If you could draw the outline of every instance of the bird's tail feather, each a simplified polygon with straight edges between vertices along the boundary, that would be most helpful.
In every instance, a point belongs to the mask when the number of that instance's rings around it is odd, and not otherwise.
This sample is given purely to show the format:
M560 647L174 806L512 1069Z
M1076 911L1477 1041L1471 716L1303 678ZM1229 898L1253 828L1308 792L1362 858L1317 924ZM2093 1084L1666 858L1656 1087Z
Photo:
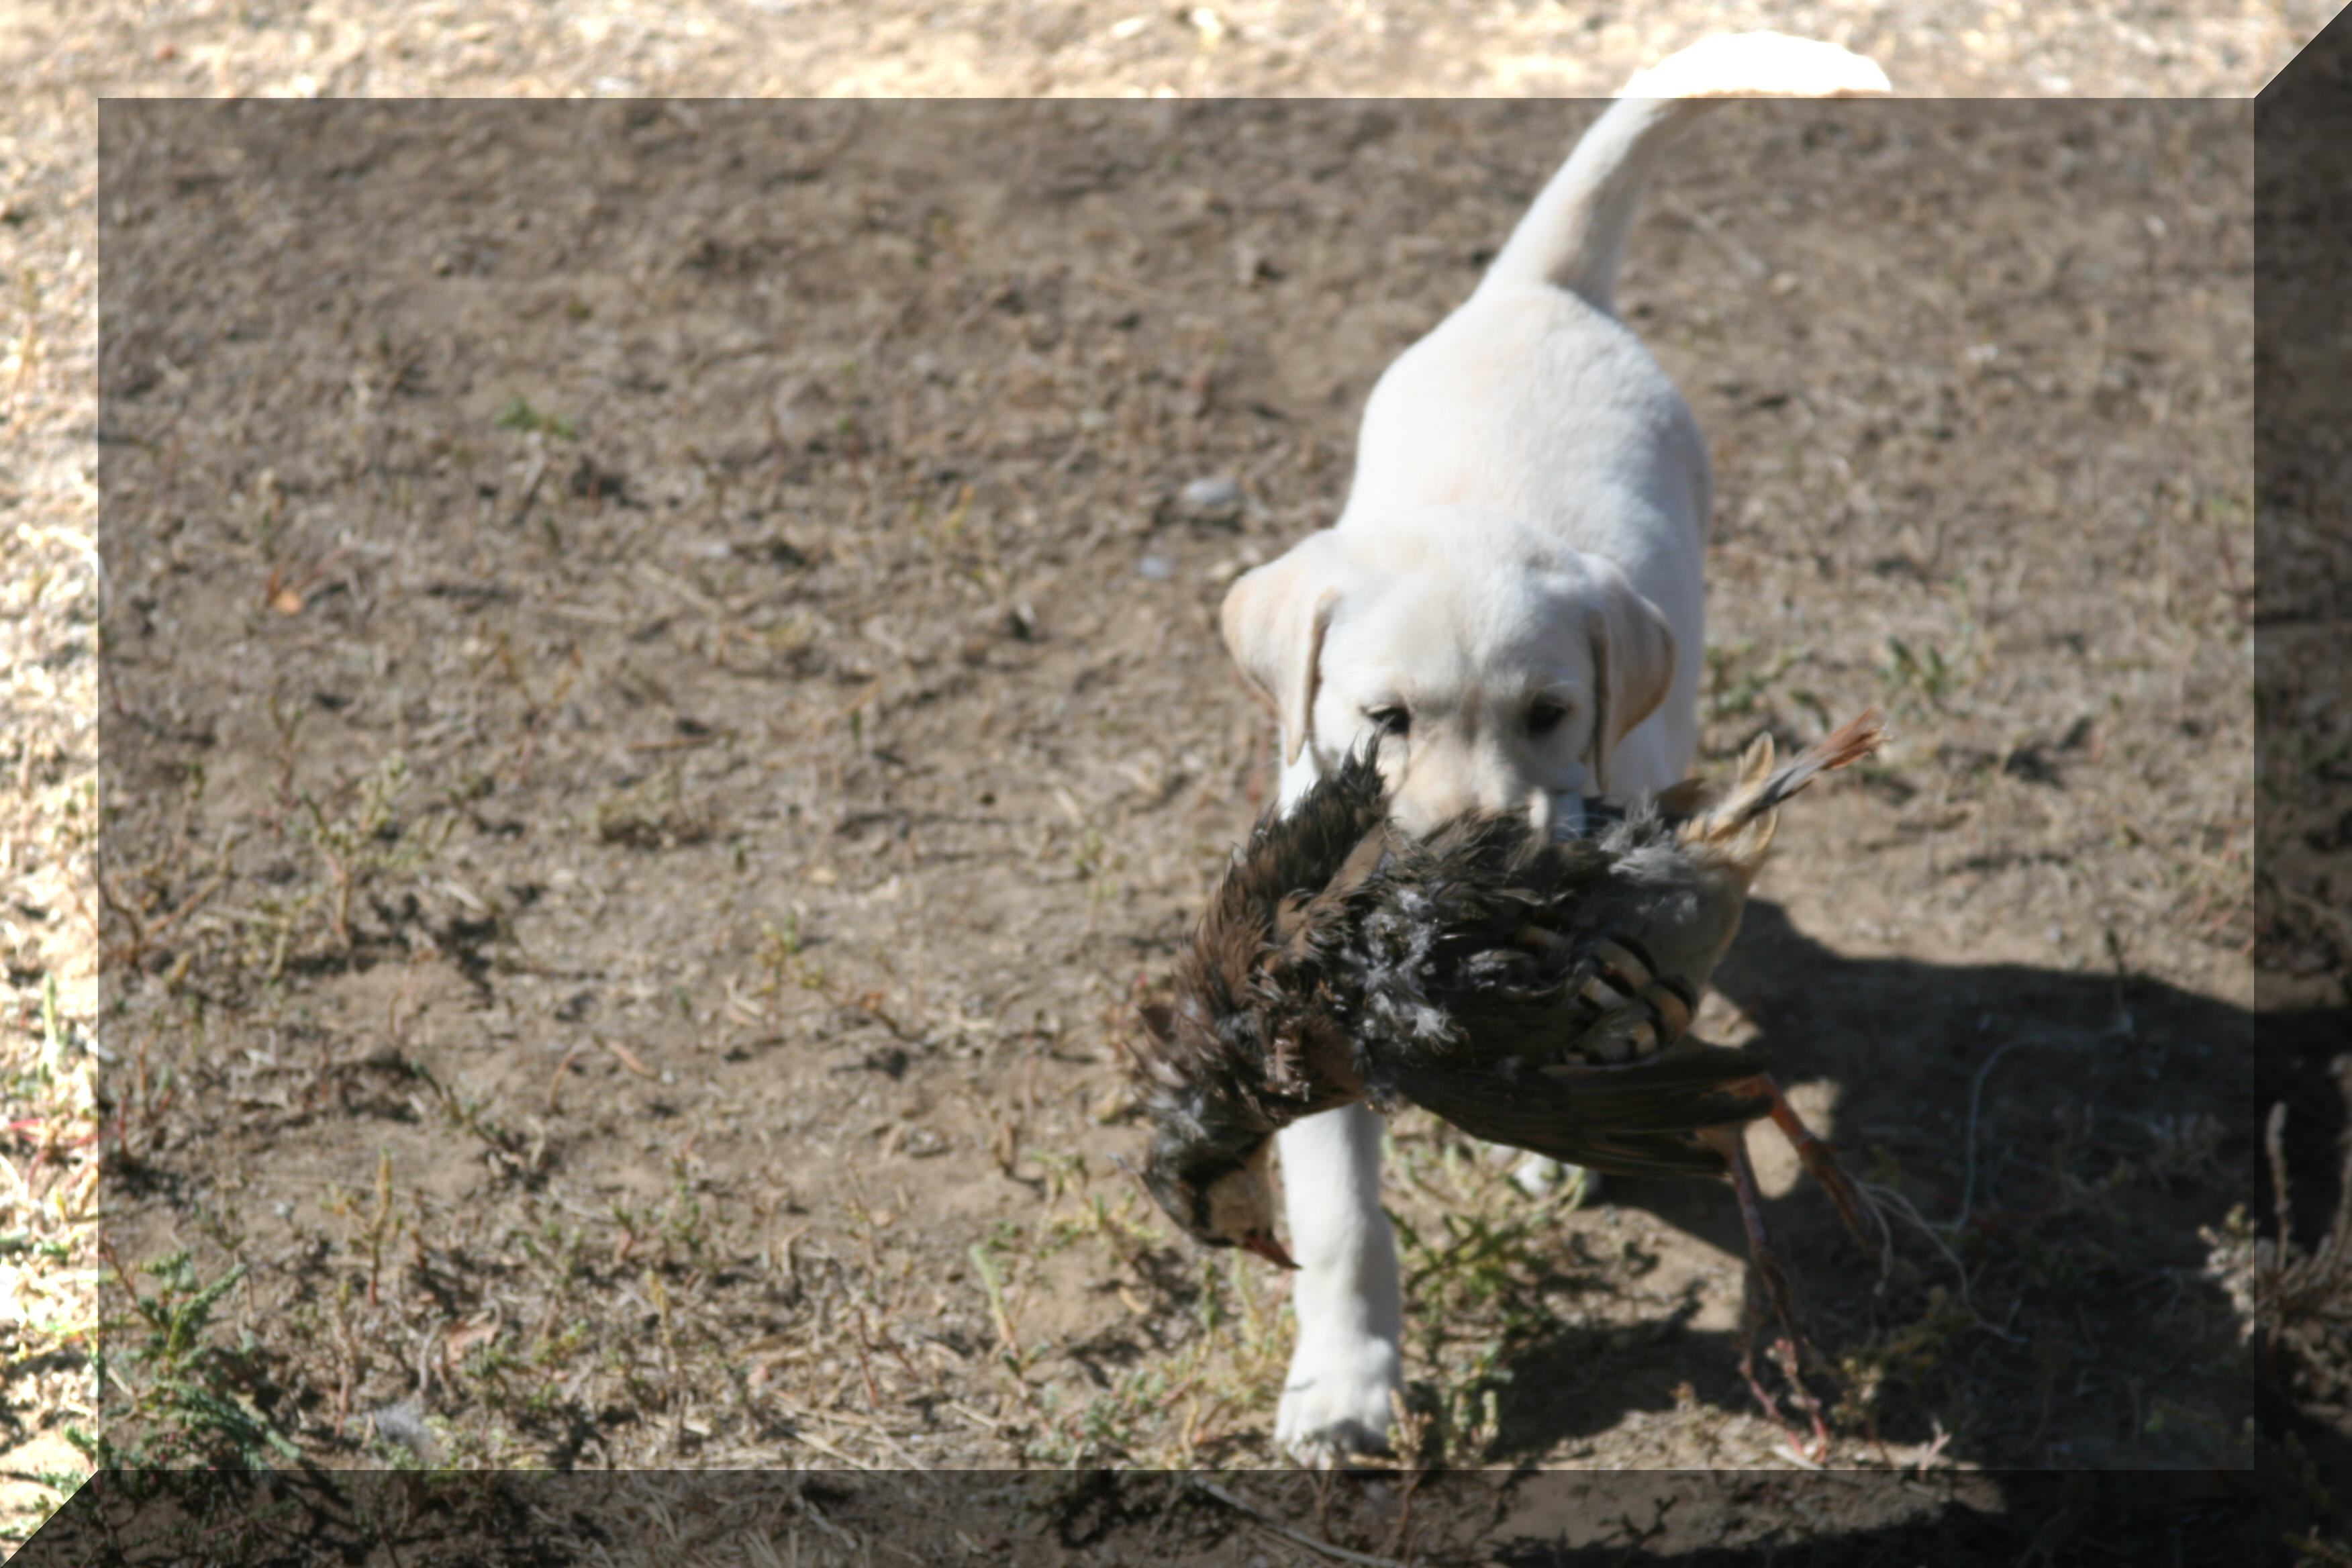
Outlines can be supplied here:
M1769 734L1759 738L1743 757L1739 778L1727 798L1686 822L1680 834L1685 842L1723 840L1763 818L1806 786L1820 773L1847 766L1874 753L1884 742L1884 727L1874 707L1853 719L1775 771L1773 744Z

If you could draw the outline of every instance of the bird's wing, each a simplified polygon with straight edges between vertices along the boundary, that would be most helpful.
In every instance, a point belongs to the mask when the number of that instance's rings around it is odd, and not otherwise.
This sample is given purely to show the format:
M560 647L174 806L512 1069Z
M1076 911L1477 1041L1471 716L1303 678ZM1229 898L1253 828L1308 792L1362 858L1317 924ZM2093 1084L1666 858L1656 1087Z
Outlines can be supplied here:
M1129 1045L1134 1076L1152 1092L1179 1096L1210 1088L1272 1120L1292 1119L1360 1093L1346 1068L1346 1054L1316 1037L1323 1030L1321 972L1331 936L1328 919L1315 919L1317 898L1384 819L1384 784L1368 757L1357 756L1320 783L1288 814L1268 811L1232 861L1176 963L1171 1002L1146 1017L1150 1026Z
M1752 1084L1769 1066L1759 1052L1703 1046L1622 1066L1520 1068L1517 1071L1445 1069L1401 1074L1397 1087L1403 1096L1475 1137L1523 1149L1608 1173L1625 1174L1720 1174L1725 1167L1720 1156L1694 1137L1705 1128L1742 1125L1768 1112L1769 1098Z

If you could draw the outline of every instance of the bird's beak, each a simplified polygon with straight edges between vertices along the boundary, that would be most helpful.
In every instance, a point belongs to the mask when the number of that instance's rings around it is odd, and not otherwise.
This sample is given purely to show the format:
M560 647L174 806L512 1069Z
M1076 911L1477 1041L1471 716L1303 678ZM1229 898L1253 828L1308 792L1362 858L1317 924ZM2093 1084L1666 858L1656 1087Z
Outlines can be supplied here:
M1295 1271L1299 1267L1270 1233L1255 1233L1244 1239L1241 1246L1282 1268Z

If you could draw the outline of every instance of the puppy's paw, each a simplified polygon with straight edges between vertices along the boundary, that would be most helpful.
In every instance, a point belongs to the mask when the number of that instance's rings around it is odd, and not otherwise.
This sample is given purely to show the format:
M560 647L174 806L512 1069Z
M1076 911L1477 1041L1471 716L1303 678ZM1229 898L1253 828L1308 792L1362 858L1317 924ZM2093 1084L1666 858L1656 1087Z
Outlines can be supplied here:
M1350 1455L1391 1453L1395 1402L1403 1390L1397 1346L1370 1338L1311 1348L1303 1343L1295 1356L1278 1407L1276 1433L1278 1444L1301 1463L1323 1468L1342 1462Z

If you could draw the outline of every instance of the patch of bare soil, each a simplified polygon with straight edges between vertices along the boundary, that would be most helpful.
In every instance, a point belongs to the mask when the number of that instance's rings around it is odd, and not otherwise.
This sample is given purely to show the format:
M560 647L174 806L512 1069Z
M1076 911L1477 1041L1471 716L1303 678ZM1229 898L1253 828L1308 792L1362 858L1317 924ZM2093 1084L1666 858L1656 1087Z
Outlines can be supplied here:
M2252 94L2334 14L2326 0L2111 0L2032 8L1993 0L1960 6L1927 0L1748 0L1717 5L1523 1L1466 7L1445 0L1224 1L1212 5L1139 5L1128 0L976 0L927 6L842 0L681 0L656 8L605 0L338 0L332 5L208 0L145 7L110 0L0 0L10 47L42 86L100 76L110 91L158 96L1606 96L1638 68L1708 33L1768 28L1833 40L1880 60L1903 93L1944 96L2225 97Z
M412 1563L518 1565L580 1562L656 1562L691 1567L774 1559L846 1567L887 1552L915 1563L1046 1565L1147 1562L1191 1568L1276 1563L1492 1563L1501 1568L1600 1568L1637 1560L1691 1568L1735 1568L1791 1547L1829 1568L1896 1561L1924 1568L1970 1568L2039 1552L2061 1562L2181 1563L2185 1568L2230 1568L2276 1561L2280 1532L2250 1520L2244 1478L2048 1473L2004 1478L2005 1496L1986 1477L1949 1475L1876 1483L1784 1475L1456 1471L1375 1479L1303 1471L1207 1476L1082 1471L466 1473L216 1471L102 1477L26 1552L31 1568L105 1559L143 1568L293 1568L338 1548L351 1559ZM1842 1528L1796 1542L1724 1524L1764 1513L1787 1517L1792 1497L1829 1500Z
M1230 677L1213 624L1223 584L1336 512L1362 396L1384 363L1455 303L1590 111L1580 105L114 106L105 119L107 1026L122 1062L113 1249L159 1313L238 1268L201 1366L127 1355L114 1433L163 1458L279 1443L328 1464L1262 1464L1288 1326L1279 1279L1175 1240L1110 1162L1138 1145L1116 1045L1269 786L1270 727ZM1780 1160L1773 1205L1846 1384L1833 1415L1841 1465L2178 1467L2225 1462L2245 1401L2233 1316L2200 1238L2252 1190L2249 110L2242 104L1733 106L1680 151L1635 241L1623 307L1692 400L1719 470L1706 734L1713 767L1761 731L1795 742L1875 701L1895 722L1884 764L1799 803L1704 1026L1769 1048L1893 1211L1899 1261L1881 1279ZM1727 1191L1624 1181L1590 1208L1527 1200L1481 1149L1412 1119L1394 1127L1418 1419L1454 1460L1601 1467L1772 1466L1783 1448L1736 1373L1743 1264ZM173 1405L173 1369L244 1403L245 1426Z

